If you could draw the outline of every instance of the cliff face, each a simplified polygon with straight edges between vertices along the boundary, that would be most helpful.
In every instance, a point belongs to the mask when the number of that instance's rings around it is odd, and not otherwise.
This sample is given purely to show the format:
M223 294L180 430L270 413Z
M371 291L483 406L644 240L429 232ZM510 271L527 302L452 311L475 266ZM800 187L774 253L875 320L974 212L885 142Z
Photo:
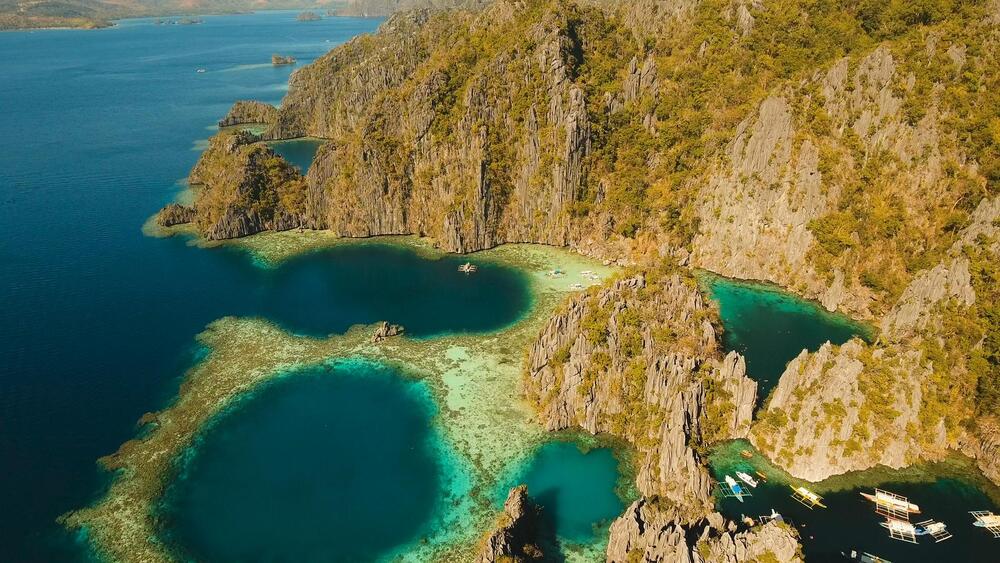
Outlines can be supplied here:
M377 37L364 38L296 73L274 129L267 135L278 137L306 134L332 139L318 153L309 174L308 223L348 236L411 233L433 236L445 250L463 252L491 247L503 242L528 241L564 245L570 241L570 210L582 192L584 161L591 143L584 93L573 78L582 39L569 20L574 11L565 7L547 9L540 17L527 19L502 1L479 16L465 13L442 14L412 13L391 18ZM502 36L495 30L510 25L515 31ZM431 42L442 42L449 47L446 54ZM316 80L315 76L332 76L334 80Z
M754 429L752 442L794 476L812 481L848 471L867 469L878 464L899 468L910 464L931 447L943 450L946 440L941 426L937 435L922 441L912 434L921 424L922 390L919 381L927 376L916 351L893 357L884 349L869 350L857 339L838 348L827 343L814 353L805 352L789 363Z
M880 341L870 346L856 339L838 348L827 344L814 353L804 352L789 364L750 434L755 445L795 476L814 481L847 471L866 469L878 464L899 468L918 460L942 457L948 448L960 449L974 458L987 476L994 480L1000 477L996 417L996 326L989 321L996 310L992 302L996 293L995 265L1000 247L995 241L1000 233L1000 199L983 200L938 264L918 273L883 320Z
M603 80L613 80L611 91L600 90L616 99L616 108L634 101L650 87L655 66L648 61L641 69L646 77L635 82L632 76L640 72L634 61L627 77L605 76L621 57L636 58L637 47L617 21L598 9L557 2L522 3L501 1L480 12L403 12L390 18L375 36L359 37L293 74L290 89L265 140L309 135L328 139L309 172L304 224L349 236L412 233L433 237L445 251L468 252L507 242L534 242L585 247L593 252L610 255L619 251L612 213L587 214L585 208L601 198L600 188L587 190L586 162L591 152L593 109L605 117L607 110L588 89L591 73L601 71ZM249 107L236 107L222 123L233 124L256 118Z
M773 281L836 309L876 319L886 312L917 273L935 263L1000 174L989 124L996 28L986 7L929 15L916 26L889 4L868 13L852 7L723 0L591 2L501 0L479 11L410 11L394 14L374 36L359 37L296 72L268 139L312 136L329 139L309 173L305 224L350 236L413 233L432 236L446 250L465 252L508 242L538 242L573 246L591 254L642 263L651 256L684 248L692 264L730 276ZM780 13L808 12L796 32L804 41L783 42L787 25Z
M189 210L176 205L169 206L160 212L157 219L161 223L179 218L192 219L201 235L208 239L223 239L240 237L266 230L287 230L301 225L304 206L305 182L300 173L267 146L258 142L254 136L245 132L222 132L212 138L209 146L189 176L189 181L196 193L193 209Z
M721 515L714 513L693 523L684 525L679 524L676 512L644 499L635 502L611 526L607 558L608 563L624 563L634 561L653 563L733 563L749 561L775 561L785 563L799 563L803 561L796 531L789 526L772 522L737 533L734 524L725 522Z
M168 227L176 225L189 223L195 220L196 214L193 208L177 204L167 204L157 215L157 223L163 227Z
M401 11L421 9L453 9L457 8L474 10L479 9L489 4L488 0L348 0L345 6L334 10L335 14L339 16L368 17L384 17Z
M1000 189L1000 136L994 108L1000 106L1000 73L995 72L1000 29L996 3L950 5L915 17L898 3L846 4L717 0L571 3L557 0L499 1L481 11L407 12L392 16L375 36L359 37L293 74L288 95L265 139L311 135L327 139L304 180L265 166L267 148L209 149L192 176L208 175L213 162L231 162L234 169L207 180L194 212L204 236L219 238L294 226L328 229L345 236L411 233L430 236L445 250L467 252L507 242L537 242L575 247L585 253L649 267L667 256L729 276L769 280L836 309L871 319L884 330L878 344L830 347L800 358L788 370L752 434L756 444L800 474L818 477L880 461L894 466L962 444L990 466L992 435L981 421L1000 414L1000 386L992 384L1000 365L995 260L996 195ZM707 481L696 452L700 436L743 436L749 416L740 359L718 357L703 326L680 323L677 334L698 335L692 346L633 327L638 336L623 340L616 332L644 300L646 278L577 300L549 325L532 354L531 379L547 425L613 432L638 444L644 456L639 481L644 490L693 506L704 501ZM849 393L834 396L825 381L838 381ZM621 416L627 405L640 405L641 418ZM612 316L590 322L599 308ZM714 393L730 399L715 407Z
M693 263L728 276L772 281L821 301L830 310L840 309L868 317L881 315L920 268L919 259L933 259L935 253L945 250L952 237L947 222L971 211L963 194L971 186L955 179L978 176L977 163L969 161L967 149L956 142L948 122L956 117L938 97L917 92L924 87L939 93L957 80L961 64L952 58L966 47L960 43L946 44L929 33L924 51L917 59L928 59L934 85L919 85L913 60L900 60L897 50L881 46L859 60L841 59L800 86L784 88L762 102L755 113L738 124L723 161L715 167L699 197L700 232L693 242ZM910 107L920 102L920 116ZM948 216L963 206L957 216Z
M674 273L649 278L638 276L622 279L603 289L573 299L563 311L552 318L529 352L526 386L528 397L538 404L541 422L551 431L576 426L593 433L604 432L625 438L639 450L637 484L643 495L667 498L689 515L700 515L711 508L711 479L702 464L699 448L705 443L719 439L743 437L748 431L757 385L744 375L744 359L734 352L723 357L713 321L715 311L705 301L693 280Z
M223 119L217 123L220 128L246 124L262 124L271 125L277 120L278 110L272 105L257 101L247 100L242 100L234 103L234 104ZM290 63L280 62L275 64L292 64ZM294 64L294 58L290 61Z

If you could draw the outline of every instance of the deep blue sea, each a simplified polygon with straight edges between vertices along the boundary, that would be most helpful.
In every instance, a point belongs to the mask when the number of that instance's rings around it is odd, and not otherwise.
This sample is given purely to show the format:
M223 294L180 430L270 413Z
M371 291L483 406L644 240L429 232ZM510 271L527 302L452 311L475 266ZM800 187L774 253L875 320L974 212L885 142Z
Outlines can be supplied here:
M226 315L263 315L294 331L316 335L341 331L351 324L386 319L402 323L415 335L496 329L520 317L529 305L525 282L517 272L484 267L476 277L455 276L455 259L423 260L406 251L382 246L346 248L301 258L275 270L262 270L241 252L192 248L181 239L144 238L141 225L157 209L174 198L214 126L234 100L249 98L279 103L292 68L269 65L271 53L295 56L302 65L358 34L373 31L380 22L372 19L328 18L307 24L295 22L295 12L268 12L249 15L205 17L203 25L156 26L145 20L128 20L109 30L0 32L0 136L6 140L0 155L0 450L4 476L0 481L0 559L7 561L60 561L74 558L54 518L65 511L85 505L98 495L104 479L95 462L135 435L135 421L145 412L162 408L176 393L178 382L196 354L194 338L210 321Z

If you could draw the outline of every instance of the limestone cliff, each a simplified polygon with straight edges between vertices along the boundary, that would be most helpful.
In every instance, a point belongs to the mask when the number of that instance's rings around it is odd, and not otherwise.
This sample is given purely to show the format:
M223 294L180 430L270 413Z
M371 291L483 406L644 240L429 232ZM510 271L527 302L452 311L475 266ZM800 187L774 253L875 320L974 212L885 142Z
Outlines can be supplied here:
M551 431L576 426L593 433L610 433L634 443L639 453L637 482L640 492L648 496L657 495L674 503L684 514L698 516L711 508L711 480L700 458L705 442L746 436L756 395L756 384L744 375L745 361L736 353L722 354L714 321L717 313L703 297L693 279L679 273L648 272L646 276L632 276L576 298L551 319L529 352L526 393L537 405L542 423Z
M792 474L813 481L848 471L866 469L878 464L899 468L921 459L939 459L949 448L960 449L975 459L987 476L998 482L1000 462L997 427L997 328L990 320L995 314L997 242L1000 231L1000 198L982 201L939 263L917 274L883 320L880 340L871 346L856 339L838 348L827 344L814 353L804 352L787 366L751 434L754 444Z
M504 242L537 242L600 248L609 245L613 215L582 215L583 205L601 195L587 194L585 166L591 151L591 124L586 87L591 65L607 68L620 56L634 57L638 46L598 9L557 2L516 3L503 0L478 13L413 11L397 14L384 23L377 35L357 38L293 74L289 91L265 139L291 138L306 135L329 139L317 154L309 175L303 222L308 227L328 229L345 236L412 233L430 236L445 250L464 252L491 247ZM628 100L649 86L649 76L637 86L629 86Z
M546 560L543 552L539 547L539 513L541 509L532 502L525 485L520 485L511 489L496 527L486 538L475 563L522 563L534 561L540 562Z
M332 11L334 15L342 16L365 17L384 17L401 11L419 9L451 9L455 8L472 9L479 9L489 4L489 0L348 0L345 5Z
M796 531L789 525L772 522L740 532L733 523L726 523L721 515L713 513L690 524L679 524L677 515L671 509L662 507L659 503L643 499L635 502L611 526L607 557L608 563L623 563L637 561L652 563L732 563L754 561L775 561L785 563L799 563L803 561Z
M729 276L770 280L837 309L877 319L890 308L918 271L934 264L1000 173L988 114L996 72L989 72L997 33L986 6L931 14L916 27L893 4L871 8L731 0L588 2L500 0L481 10L396 12L375 35L356 38L296 72L267 139L312 136L329 139L309 173L304 224L350 236L408 233L429 235L445 250L464 252L515 241L568 245L602 257L637 263L682 248L691 255L691 263ZM787 42L782 13L804 13L794 42Z
M803 86L784 89L761 102L755 113L738 124L724 159L709 176L706 188L699 195L700 231L693 243L693 264L733 277L769 280L819 300L830 310L839 309L870 317L884 312L926 260L949 247L954 222L971 211L967 179L977 177L977 164L969 159L967 148L956 143L950 121L957 118L937 96L918 93L919 87L942 91L945 85L917 86L913 60L903 60L890 48L880 47L860 59L842 59L813 75ZM929 58L934 79L946 83L958 80L956 64L949 59L942 41L932 42L933 34L919 59ZM920 103L919 116L909 105Z
M952 4L915 16L896 3L835 4L785 0L625 1L500 0L480 11L402 11L387 20L376 35L356 38L296 72L266 139L312 136L326 138L305 178L258 172L267 147L252 144L227 152L214 143L201 161L234 166L206 182L195 205L196 223L205 236L219 238L295 226L326 229L345 236L411 233L429 236L446 251L467 252L507 242L534 242L570 246L588 254L648 268L666 257L731 276L767 280L878 324L884 332L876 345L853 344L800 357L786 374L753 433L756 444L800 473L816 477L862 466L862 457L897 465L963 445L984 459L995 450L977 422L1000 413L997 313L993 206L1000 189L1000 73L995 71L1000 34L995 3ZM648 279L615 286L573 302L547 329L545 346L531 353L536 394L550 427L575 425L625 436L641 446L643 489L693 506L704 497L706 479L696 454L701 434L742 435L750 415L704 416L712 390L726 390L738 412L747 394L738 358L723 362L700 327L681 324L701 339L680 349L643 331L624 354L613 321L581 339L590 310L632 311ZM642 404L642 423L622 421L624 404ZM838 403L822 382L834 378L851 392ZM814 387L822 403L806 404L801 395Z
M266 230L285 230L301 226L305 183L299 171L248 132L221 132L212 138L209 146L189 176L189 182L195 190L193 213L184 213L184 219L194 215L194 223L201 235L208 239L224 239L244 236ZM175 215L174 207L169 206L159 213L159 222Z
M196 214L193 208L184 206L179 204L173 203L166 206L158 213L156 218L157 224L163 227L169 227L177 225L189 223L195 220Z
M225 117L217 123L220 128L246 124L262 124L271 125L277 120L278 110L274 106L261 102L249 100L242 100L236 102L229 110ZM282 62L273 64L293 64L295 59L291 59L291 63Z

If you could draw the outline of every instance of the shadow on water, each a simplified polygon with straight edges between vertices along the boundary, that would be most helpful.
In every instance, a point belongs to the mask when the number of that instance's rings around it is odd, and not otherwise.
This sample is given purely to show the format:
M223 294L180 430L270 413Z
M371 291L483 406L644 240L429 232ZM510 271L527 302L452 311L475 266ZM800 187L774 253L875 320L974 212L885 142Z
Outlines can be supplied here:
M540 510L538 516L535 520L535 536L538 542L538 546L544 556L541 560L547 563L562 563L567 561L557 534L557 515L559 511L559 496L557 491L553 489L547 489L535 494L529 488L528 493Z
M560 560L572 552L599 550L607 539L608 528L613 519L619 516L635 494L631 486L622 486L626 480L630 485L633 477L628 466L628 452L619 444L573 433L553 437L553 441L542 444L512 468L509 475L501 480L492 496L497 507L501 507L510 489L519 484L527 485L529 496L541 507L544 537L552 540L549 545L556 550L542 548L545 553L558 553Z

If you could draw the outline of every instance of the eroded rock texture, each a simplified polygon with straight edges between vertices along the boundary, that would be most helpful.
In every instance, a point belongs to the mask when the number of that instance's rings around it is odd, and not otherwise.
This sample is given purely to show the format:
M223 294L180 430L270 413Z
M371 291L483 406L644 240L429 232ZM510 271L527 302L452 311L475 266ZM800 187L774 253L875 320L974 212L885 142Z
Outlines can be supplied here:
M245 132L222 132L213 137L209 146L190 175L188 180L195 189L195 224L201 234L208 239L224 239L240 237L266 230L286 230L303 225L305 181L299 172L267 146L256 141L254 136Z
M746 436L756 395L756 383L746 377L744 360L737 353L722 355L714 322L715 312L699 291L693 279L678 273L661 273L652 277L636 276L621 279L606 287L572 299L563 311L554 316L533 345L528 358L529 371L526 385L529 398L537 402L541 421L550 431L577 426L593 433L610 433L634 443L640 453L637 483L643 495L657 495L672 502L690 514L700 514L711 507L711 481L698 451L699 444L720 439Z
M710 513L705 517L686 523L673 510L653 501L642 499L632 504L611 526L607 557L608 563L630 563L636 561L647 563L734 563L752 561L776 561L784 563L799 563L803 561L796 531L788 525L772 522L736 533L736 526L717 513Z
M995 415L977 402L984 379L997 376L989 366L990 324L980 307L991 305L977 302L975 285L985 292L995 292L993 278L982 279L984 269L998 258L996 239L1000 232L1000 199L986 199L974 211L971 222L958 233L957 240L936 265L917 274L882 321L880 337L873 345L856 339L838 348L827 343L814 353L804 352L789 364L750 433L755 445L796 477L816 481L837 474L882 465L899 468L922 459L940 459L951 449L959 449L974 458L987 476L998 482L1000 461Z
M539 545L540 522L539 517L541 508L534 504L528 495L527 486L519 485L510 491L496 527L487 537L476 559L476 563L512 563L541 562L547 560Z
M249 100L242 100L235 103L230 109L224 118L217 123L220 128L247 124L262 124L271 125L277 120L278 110L272 105L257 101ZM272 58L272 64L294 64L295 59L290 57L281 57L275 54Z

